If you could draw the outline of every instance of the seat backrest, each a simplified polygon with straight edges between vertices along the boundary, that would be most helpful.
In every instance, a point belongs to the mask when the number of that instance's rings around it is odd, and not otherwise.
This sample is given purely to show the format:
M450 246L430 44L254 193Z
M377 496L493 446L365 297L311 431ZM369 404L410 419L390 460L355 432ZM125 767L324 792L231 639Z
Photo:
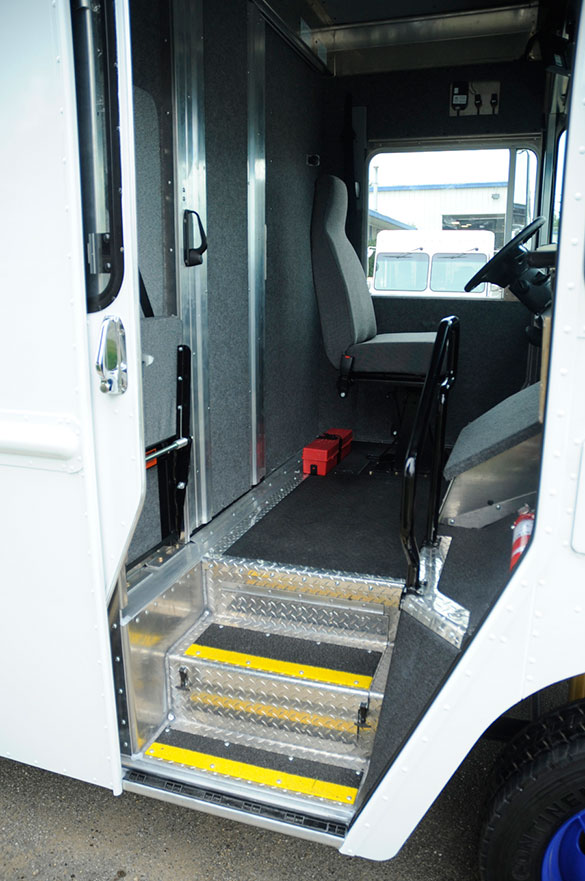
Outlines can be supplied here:
M313 275L326 353L334 367L339 367L341 355L353 344L363 342L375 336L377 331L373 305L363 268L353 247L345 233L345 226L347 211L347 190L343 181L333 175L323 175L316 180L311 230L311 240Z

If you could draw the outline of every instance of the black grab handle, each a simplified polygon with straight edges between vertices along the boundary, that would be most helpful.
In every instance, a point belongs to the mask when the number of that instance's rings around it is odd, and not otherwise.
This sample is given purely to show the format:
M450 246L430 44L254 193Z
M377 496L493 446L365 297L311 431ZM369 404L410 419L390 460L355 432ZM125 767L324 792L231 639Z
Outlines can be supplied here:
M184 245L184 262L187 267L201 265L203 261L203 254L207 249L208 246L206 234L199 214L195 210L185 209L183 217ZM200 244L194 248L193 226L190 220L191 216L195 216L197 220L200 237Z
M431 419L434 413L435 436L432 462L430 494L427 518L427 526L424 544L436 544L438 526L441 480L444 452L447 401L449 391L456 379L459 345L460 321L455 315L441 319L438 329L428 372L424 383L406 456L403 475L400 523L400 535L408 566L406 585L411 591L420 589L420 555L414 532L414 509L416 492L418 459L428 435Z

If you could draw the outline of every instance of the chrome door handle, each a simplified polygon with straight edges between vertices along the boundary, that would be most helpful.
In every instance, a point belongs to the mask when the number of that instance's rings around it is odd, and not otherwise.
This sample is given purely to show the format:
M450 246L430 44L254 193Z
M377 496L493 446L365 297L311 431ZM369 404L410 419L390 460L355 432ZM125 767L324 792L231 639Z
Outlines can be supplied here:
M125 330L121 319L117 317L109 317L104 319L101 329L97 356L95 365L100 381L100 389L104 394L120 395L126 392L128 385L128 375Z

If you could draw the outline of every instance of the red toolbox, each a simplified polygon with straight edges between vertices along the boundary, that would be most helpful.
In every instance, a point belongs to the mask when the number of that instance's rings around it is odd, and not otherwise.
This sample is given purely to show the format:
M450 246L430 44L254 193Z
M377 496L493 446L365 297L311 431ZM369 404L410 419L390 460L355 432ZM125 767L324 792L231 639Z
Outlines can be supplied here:
M303 448L303 473L308 474L324 476L342 460L350 452L352 439L352 430L331 428Z

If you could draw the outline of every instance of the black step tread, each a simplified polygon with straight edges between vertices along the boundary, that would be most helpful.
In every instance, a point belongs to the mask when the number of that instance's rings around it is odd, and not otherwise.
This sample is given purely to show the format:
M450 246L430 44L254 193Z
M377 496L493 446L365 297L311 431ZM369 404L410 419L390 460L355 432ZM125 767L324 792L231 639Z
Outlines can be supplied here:
M179 730L171 727L162 732L157 738L157 742L162 744L251 765L339 785L358 788L363 773L352 769L295 757L291 758L286 754L263 750Z
M376 651L321 642L227 626L212 624L195 642L208 647L226 651L232 651L292 663L363 675L373 676L382 654Z

